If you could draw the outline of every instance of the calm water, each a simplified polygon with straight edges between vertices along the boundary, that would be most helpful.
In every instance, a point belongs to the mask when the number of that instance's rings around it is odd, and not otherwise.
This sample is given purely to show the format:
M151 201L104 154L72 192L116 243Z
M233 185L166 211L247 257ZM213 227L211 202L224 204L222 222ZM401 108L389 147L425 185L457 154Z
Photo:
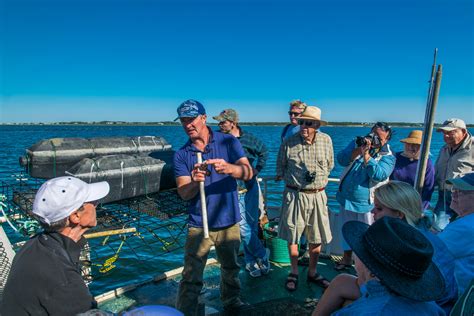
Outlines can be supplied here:
M15 181L12 175L17 173L21 170L17 159L24 154L25 150L39 140L60 137L81 137L86 138L104 136L136 136L155 135L164 137L176 150L186 142L186 136L180 126L0 126L0 149L0 180ZM110 271L105 277L99 278L90 285L91 290L96 295L126 284L148 279L155 275L182 265L182 251L178 250L163 257L156 257L149 261L145 258L154 256L153 252L143 254L143 261L137 263L134 256L128 256L125 248L117 262L117 268ZM280 144L280 133L282 126L243 126L244 130L254 134L264 141L270 151L269 160L266 167L261 176L274 175L275 171L277 150ZM344 148L349 141L357 136L368 134L369 128L343 127L326 127L321 130L332 137L335 153ZM401 151L403 147L399 140L407 136L411 128L396 128L391 143L393 151ZM433 162L435 160L443 143L441 133L434 133L431 148ZM336 165L330 176L338 178L343 167ZM272 198L271 204L276 204L279 200L278 196ZM129 245L131 252L133 247Z

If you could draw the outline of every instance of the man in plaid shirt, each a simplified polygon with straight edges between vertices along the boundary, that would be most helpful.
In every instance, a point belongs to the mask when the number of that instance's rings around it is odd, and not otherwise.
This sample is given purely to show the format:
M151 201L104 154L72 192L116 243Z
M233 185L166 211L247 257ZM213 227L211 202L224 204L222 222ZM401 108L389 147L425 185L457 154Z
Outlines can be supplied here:
M238 181L239 189L239 202L241 218L240 226L241 238L243 244L245 264L245 268L253 278L268 274L270 270L269 253L263 246L258 236L259 206L260 188L257 180L257 176L265 166L268 158L268 151L263 142L252 134L245 131L239 126L239 120L238 113L233 109L226 109L213 118L219 122L219 127L221 132L233 135L238 138L253 169L253 178L248 181Z
M330 229L326 195L325 190L330 172L334 166L334 156L331 138L326 134L319 131L319 126L328 124L321 119L321 109L309 105L298 119L300 127L300 133L294 135L285 140L280 147L277 162L277 180L283 179L286 185L283 195L282 210L279 225L279 237L287 241L291 264L291 271L286 281L286 288L290 291L296 290L298 282L298 243L302 235L305 235L309 244L310 258L308 270L307 281L315 283L322 287L326 288L330 282L316 271L317 264L322 244L328 244L332 238Z

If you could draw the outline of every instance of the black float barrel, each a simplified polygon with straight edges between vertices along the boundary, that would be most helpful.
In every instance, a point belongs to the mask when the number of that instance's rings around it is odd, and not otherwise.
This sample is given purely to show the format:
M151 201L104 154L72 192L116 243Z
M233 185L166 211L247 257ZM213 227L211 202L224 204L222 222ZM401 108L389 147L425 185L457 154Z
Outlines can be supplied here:
M109 155L96 158L85 158L72 167L66 174L79 178L86 182L91 183L102 181L107 181L110 186L110 193L100 202L107 203L157 192L161 189L160 184L164 181L168 186L173 184L168 182L174 183L174 177L163 178L163 171L167 162L162 160L152 158L147 156L129 155Z
M171 146L164 138L157 136L141 136L137 137L114 137L80 138L57 138L42 140L32 146L26 150L26 155L20 158L20 165L25 167L31 177L47 179L59 176L65 175L65 171L69 169L84 158L92 158L107 155L125 154L134 155L146 155L151 152L171 150Z

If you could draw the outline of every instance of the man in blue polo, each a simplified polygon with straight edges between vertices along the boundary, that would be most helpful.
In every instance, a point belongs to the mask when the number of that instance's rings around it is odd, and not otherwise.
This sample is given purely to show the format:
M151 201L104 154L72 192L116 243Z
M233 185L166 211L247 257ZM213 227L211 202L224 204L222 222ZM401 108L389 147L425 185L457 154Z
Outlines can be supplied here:
M241 219L238 201L236 179L247 181L252 178L252 169L239 141L231 135L220 133L214 133L206 124L206 111L200 102L193 100L187 100L180 105L177 110L179 119L189 139L185 145L175 153L174 164L178 194L185 200L189 200L188 232L185 247L185 254L184 267L178 293L177 308L187 315L193 315L197 313L198 300L203 284L203 273L208 255L211 246L215 246L217 256L221 266L221 298L225 312L230 313L235 312L245 305L240 299L240 282L238 276L240 268L237 262L237 256L240 244L240 232L239 223ZM199 189L199 182L204 182L206 199L209 233L209 239L204 238ZM196 152L202 152L203 164L197 164Z

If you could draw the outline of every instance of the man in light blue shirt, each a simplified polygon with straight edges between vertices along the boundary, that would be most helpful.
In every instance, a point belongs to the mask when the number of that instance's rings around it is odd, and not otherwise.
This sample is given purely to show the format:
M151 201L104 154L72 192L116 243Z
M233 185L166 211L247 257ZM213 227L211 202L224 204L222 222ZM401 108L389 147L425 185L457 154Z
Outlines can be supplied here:
M453 185L452 194L452 198L450 206L459 216L445 228L442 232L438 234L439 238L444 242L455 260L455 269L454 273L458 287L460 297L462 295L474 277L474 173L470 173L460 178L448 179L447 184Z

